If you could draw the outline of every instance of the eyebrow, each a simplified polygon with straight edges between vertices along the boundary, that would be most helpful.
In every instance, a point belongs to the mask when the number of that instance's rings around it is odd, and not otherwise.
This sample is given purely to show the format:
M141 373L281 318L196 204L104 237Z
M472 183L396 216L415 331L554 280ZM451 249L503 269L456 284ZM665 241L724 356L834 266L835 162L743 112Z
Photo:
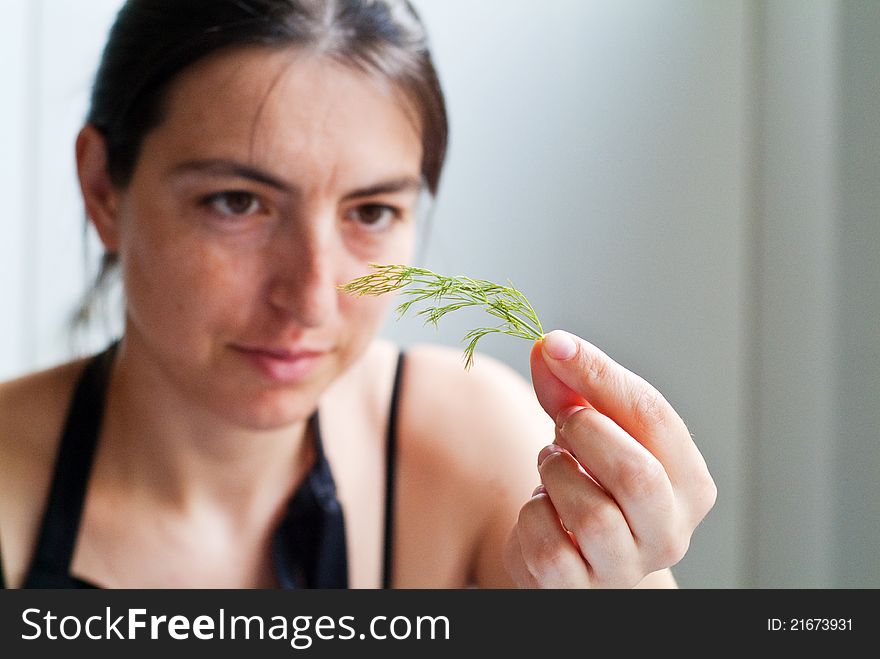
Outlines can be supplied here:
M233 176L248 179L268 186L283 192L295 194L301 191L297 186L286 182L260 169L231 160L218 159L188 161L175 166L172 171L172 175L183 174L194 172L217 176ZM343 199L348 200L378 195L421 190L423 185L419 179L409 176L402 176L351 191L345 194Z

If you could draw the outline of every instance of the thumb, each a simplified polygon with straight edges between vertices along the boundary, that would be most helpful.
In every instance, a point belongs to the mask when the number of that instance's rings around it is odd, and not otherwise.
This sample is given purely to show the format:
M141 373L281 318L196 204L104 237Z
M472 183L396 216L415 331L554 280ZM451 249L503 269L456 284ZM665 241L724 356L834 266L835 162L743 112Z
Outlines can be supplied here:
M543 354L543 339L535 342L530 352L530 362L532 381L539 402L545 411L555 423L560 414L574 406L581 407L591 407L587 400L567 386L551 371Z

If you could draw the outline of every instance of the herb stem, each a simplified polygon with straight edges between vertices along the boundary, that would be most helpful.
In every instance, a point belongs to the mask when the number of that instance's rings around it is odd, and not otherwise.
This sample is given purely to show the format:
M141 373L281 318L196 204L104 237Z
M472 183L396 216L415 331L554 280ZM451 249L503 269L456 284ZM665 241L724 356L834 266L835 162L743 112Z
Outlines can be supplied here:
M369 295L375 296L399 290L408 298L397 307L398 318L404 316L415 303L427 301L434 304L417 312L426 322L436 325L447 313L468 307L483 307L486 312L502 321L499 327L483 327L470 330L463 339L468 342L465 349L466 369L472 365L476 343L483 337L491 333L501 333L530 340L540 340L544 335L543 327L534 309L523 294L509 282L509 286L463 276L444 276L423 268L401 265L386 265L370 264L374 271L338 287L342 290L357 296Z

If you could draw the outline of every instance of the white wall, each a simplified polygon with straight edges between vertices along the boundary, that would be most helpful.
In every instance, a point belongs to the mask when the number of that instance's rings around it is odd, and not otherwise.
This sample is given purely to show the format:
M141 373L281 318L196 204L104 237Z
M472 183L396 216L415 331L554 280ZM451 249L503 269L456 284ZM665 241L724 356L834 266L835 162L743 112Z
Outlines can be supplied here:
M827 1L559 0L416 0L431 33L450 108L453 136L426 262L432 269L512 281L528 295L548 327L565 327L589 339L660 388L687 421L719 484L719 503L701 527L676 573L683 586L880 586L877 441L880 362L878 154L880 3ZM6 20L0 40L0 88L11 91L0 104L0 191L7 203L0 246L0 378L63 359L69 351L64 322L85 282L81 242L82 212L73 177L72 139L85 111L90 76L118 0L0 0ZM449 318L437 333L409 320L388 323L385 331L405 344L427 339L456 346L473 318ZM527 375L527 343L503 337L487 339L483 348Z
M847 588L880 587L880 426L880 119L880 79L877 72L880 61L880 2L863 0L840 3L837 130L837 225L835 239L835 343L838 353L833 370L837 392L832 399L835 412L834 445L831 474L835 484L831 531L833 535L831 582Z
M0 331L0 378L58 362L72 353L67 324L90 275L84 259L83 230L84 216L75 178L73 142L86 112L92 76L110 23L121 2L117 0L91 0L82 3L69 0L0 0L0 9L13 20L3 20L1 44L4 65L0 70L0 85L11 93L0 104L0 187L0 193L11 210L3 216L5 239L2 246L0 305L7 310Z
M26 145L30 136L29 125L26 120L29 94L28 55L29 16L24 1L0 0L0 10L6 21L0 41L0 61L6 63L0 69L0 89L7 90L0 105L0 198L5 199L5 212L0 215L3 237L0 241L0 350L0 377L19 372L30 366L31 361L25 347L24 335L30 320L28 314L29 286L34 276L29 276L27 255L29 251L27 218L30 214L24 192L27 180L28 161Z
M880 83L876 74L880 55L880 3L869 0L838 2L790 0L756 4L753 10L755 75L753 117L753 221L751 259L752 338L751 391L747 401L749 433L743 438L750 486L744 503L748 524L746 584L770 587L876 587L880 582L880 452L878 444L880 421L880 207Z
M834 448L834 411L831 405L815 404L832 396L836 348L834 338L834 233L837 227L835 126L838 41L838 13L834 3L792 1L759 4L756 39L763 65L756 82L755 163L759 175L754 188L757 229L753 258L759 275L753 282L757 305L754 421L750 467L757 476L751 503L754 536L751 555L756 583L823 587L832 583L832 533L833 481L829 476Z

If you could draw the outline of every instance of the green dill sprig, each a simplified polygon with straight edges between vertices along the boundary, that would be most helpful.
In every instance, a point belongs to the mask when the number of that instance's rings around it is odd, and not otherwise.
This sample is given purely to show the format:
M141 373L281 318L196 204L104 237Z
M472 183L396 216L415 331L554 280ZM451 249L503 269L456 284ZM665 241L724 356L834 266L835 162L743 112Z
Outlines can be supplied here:
M492 327L482 327L471 330L464 336L463 341L468 343L465 349L465 368L469 369L473 363L475 349L478 341L488 334L501 333L534 341L543 339L544 331L536 313L524 295L509 282L509 287L488 281L461 276L444 276L423 268L401 265L386 265L370 264L374 271L340 286L341 290L357 296L369 295L376 296L399 290L409 298L396 308L398 318L403 317L415 303L426 302L430 305L416 313L434 326L448 313L467 307L481 307L491 315L501 320L502 324Z

